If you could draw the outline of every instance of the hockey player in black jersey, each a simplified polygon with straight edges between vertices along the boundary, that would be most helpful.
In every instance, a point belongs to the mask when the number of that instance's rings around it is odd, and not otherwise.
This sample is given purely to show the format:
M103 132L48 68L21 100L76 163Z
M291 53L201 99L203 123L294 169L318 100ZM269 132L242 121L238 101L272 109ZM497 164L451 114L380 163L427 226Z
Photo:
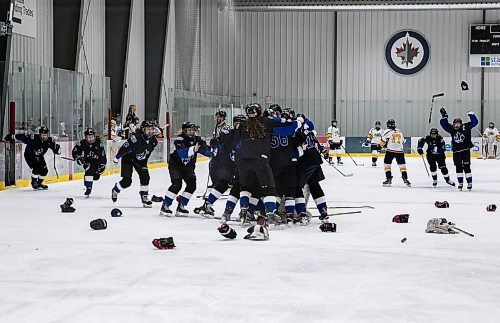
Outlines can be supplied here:
M320 150L320 145L316 137L316 133L314 125L312 121L307 119L302 113L297 116L302 117L304 121L303 125L296 134L297 140L300 145L301 154L297 167L297 188L295 202L295 207L298 217L295 221L307 222L309 218L306 212L305 198L302 190L307 183L310 187L310 191L320 215L319 219L323 222L327 222L328 216L326 198L319 182L323 181L325 177L321 167L322 161Z
M44 190L48 189L48 186L43 184L44 179L48 173L47 165L44 156L48 149L51 149L55 154L60 155L61 152L60 145L55 143L51 137L49 137L49 129L43 125L39 130L39 134L33 134L29 135L21 134L16 134L14 138L27 145L24 154L25 160L32 171L31 178L31 185L34 190ZM5 138L6 142L13 139L13 135L9 134Z
M78 142L72 151L72 156L76 163L82 166L85 170L84 181L84 185L86 189L84 195L88 198L91 193L93 185L93 181L97 181L105 170L107 161L106 157L106 153L103 145L99 138L97 137L95 132L92 128L88 128L84 133L85 135L85 139Z
M182 132L178 134L174 141L175 150L170 155L168 166L171 182L170 186L165 194L164 201L160 212L160 216L171 216L173 212L169 209L182 187L182 181L186 182L186 187L184 191L178 198L178 204L175 216L183 217L188 216L189 211L184 208L188 203L196 189L196 182L195 167L197 154L200 153L208 157L213 157L205 141L195 134L199 127L195 124L191 122L184 122L182 125Z
M444 130L451 134L452 140L453 161L456 168L456 172L458 181L458 189L463 190L463 173L465 173L467 184L467 189L471 191L472 187L471 158L470 149L474 147L471 140L471 129L475 127L478 123L478 120L473 111L467 112L471 122L463 123L460 118L455 118L452 125L448 121L448 115L445 109L441 107L440 112L442 116L440 123Z
M284 108L280 116L290 122L290 126L284 127L277 127L273 129L273 135L271 139L271 168L273 173L276 186L277 196L277 205L279 205L282 197L284 198L285 216L282 221L293 221L295 208L295 196L297 188L296 166L298 162L299 154L297 149L299 145L294 135L296 131L302 126L303 117L296 118L295 111L291 108ZM273 117L279 117L276 113Z
M152 122L148 121L143 121L138 132L134 133L121 147L118 151L113 161L117 164L121 158L121 175L122 179L112 188L112 200L116 203L118 194L124 189L132 185L132 174L134 168L138 174L140 181L140 194L143 207L150 208L152 204L148 197L148 188L150 177L147 162L152 152L159 143L153 134L154 126Z
M221 219L221 223L225 223L230 220L232 214L237 202L240 197L240 189L235 159L235 155L234 128L226 123L226 113L223 111L219 111L215 114L217 125L216 130L213 137L210 142L210 146L214 156L211 160L211 177L217 179L204 202L203 206L194 209L195 213L210 217L214 215L213 205L226 190L231 187L224 212ZM238 115L233 118L233 125L238 124L245 119L244 115Z
M450 180L448 169L447 170L445 159L446 159L445 152L445 142L442 136L438 133L438 129L432 128L429 135L418 140L417 152L421 155L424 153L423 148L425 144L427 144L426 157L427 161L428 161L433 181L433 187L437 186L437 168L439 167L447 184L455 186L454 182Z
M273 128L280 126L287 126L286 120L275 118L262 116L262 107L257 103L250 103L246 107L247 120L242 122L235 132L235 141L242 143L239 150L238 169L241 189L240 200L240 205L242 209L242 215L248 210L250 193L255 185L258 187L262 195L266 211L266 217L262 216L257 219L259 225L265 225L267 217L275 218L276 200L276 190L275 183L270 163L271 137L273 132Z

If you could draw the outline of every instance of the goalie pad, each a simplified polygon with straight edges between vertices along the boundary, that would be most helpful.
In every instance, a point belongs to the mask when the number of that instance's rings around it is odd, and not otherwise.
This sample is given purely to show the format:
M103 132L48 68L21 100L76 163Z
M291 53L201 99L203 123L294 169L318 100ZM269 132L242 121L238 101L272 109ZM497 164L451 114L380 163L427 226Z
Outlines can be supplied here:
M331 223L327 222L320 225L319 227L322 232L336 232L336 225L335 223Z
M455 227L455 224L448 222L446 218L433 218L428 221L427 225L427 229L424 231L427 233L449 234L451 234L458 233L452 229Z
M245 239L260 241L261 240L269 240L269 234L268 230L265 226L257 224L249 228L248 229L247 231L249 234L245 236Z
M90 227L94 230L103 230L107 228L107 224L106 220L102 219L99 218L99 219L92 220L90 223Z
M409 214L398 214L393 217L392 222L399 223L408 223L409 219Z
M162 250L167 249L172 249L175 247L176 247L173 240L173 237L167 237L169 238L164 238L154 239L152 242L153 245L157 248Z
M230 227L226 224L223 224L217 229L222 236L229 239L235 239L237 235L236 231L232 228Z
M439 202L441 201L436 201L435 204L436 207L439 208L449 208L449 203L447 201Z

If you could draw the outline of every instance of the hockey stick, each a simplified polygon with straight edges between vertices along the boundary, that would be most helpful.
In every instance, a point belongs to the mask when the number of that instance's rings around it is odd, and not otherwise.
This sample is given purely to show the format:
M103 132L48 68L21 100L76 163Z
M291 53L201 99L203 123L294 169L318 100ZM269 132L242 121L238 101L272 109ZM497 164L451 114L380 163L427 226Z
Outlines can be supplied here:
M335 213L328 214L328 216L336 216L343 215L354 214L363 213L360 211L353 211L349 212L345 212ZM320 215L313 215L312 218L316 218L322 216Z
M355 160L354 160L350 154L343 145L342 147L346 153L350 158L356 166L364 166L364 164L357 164Z
M433 108L433 105L435 98L444 96L444 93L439 93L432 96L432 97L430 113L429 118L429 125L431 122Z
M422 159L423 162L427 173L428 177L430 177L429 171L428 170L427 165L423 156L424 155L421 155Z
M353 173L349 173L345 174L341 171L333 164L328 164L331 166L335 168L335 170L337 170L342 176L347 177L352 177L353 175Z
M58 170L57 172L56 163L56 156L55 152L53 152L54 156L53 161L53 167L56 174L57 179L59 179Z
M375 209L375 207L371 206L329 206L328 209L353 209L360 208L371 209ZM309 207L306 209L318 209L315 207Z
M469 236L474 237L475 235L468 232L459 228L455 227L453 227L453 229L463 233Z
M67 160L74 161L74 159L72 158L62 156L58 156L59 158Z

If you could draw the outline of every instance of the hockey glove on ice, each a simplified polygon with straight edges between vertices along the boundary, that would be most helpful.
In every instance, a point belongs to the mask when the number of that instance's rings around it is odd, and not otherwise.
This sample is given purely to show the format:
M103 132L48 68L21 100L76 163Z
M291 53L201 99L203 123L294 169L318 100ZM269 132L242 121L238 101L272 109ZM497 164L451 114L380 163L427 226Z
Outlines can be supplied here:
M90 227L94 230L103 230L107 228L107 224L106 220L102 219L99 218L99 219L92 220L90 223Z

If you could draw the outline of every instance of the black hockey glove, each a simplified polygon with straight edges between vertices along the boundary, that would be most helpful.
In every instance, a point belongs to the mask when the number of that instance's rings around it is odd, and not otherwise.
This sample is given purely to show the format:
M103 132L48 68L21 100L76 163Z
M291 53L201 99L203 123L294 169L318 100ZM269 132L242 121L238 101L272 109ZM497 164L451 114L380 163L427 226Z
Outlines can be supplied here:
M55 144L54 153L54 154L59 155L61 155L61 148L59 144Z
M161 249L172 249L177 246L175 246L172 236L167 238L163 238L155 239L152 241L152 243L156 248Z
M443 119L444 118L448 118L448 115L446 110L444 109L446 108L442 108L440 109L440 113Z
M85 160L84 157L80 157L82 156L76 158L76 163L79 165L83 166L85 164Z
M449 208L449 203L447 201L439 202L441 201L436 201L435 204L436 207L439 208Z
M92 220L90 223L90 227L94 230L103 230L107 228L107 224L106 220L102 219L99 218L99 219Z
M235 239L237 235L236 231L232 228L230 227L226 224L223 224L217 229L223 237L230 239Z
M97 171L100 175L101 174L105 171L106 165L107 164L100 164L97 169Z
M417 148L417 151L419 155L423 155L423 153L424 153L422 148Z
M392 222L399 223L408 223L409 218L409 214L398 214L393 217Z
M335 223L331 223L327 222L329 223L324 223L319 226L321 227L319 227L322 232L336 232L336 225Z
M12 141L14 136L11 134L7 134L4 138L5 141Z

